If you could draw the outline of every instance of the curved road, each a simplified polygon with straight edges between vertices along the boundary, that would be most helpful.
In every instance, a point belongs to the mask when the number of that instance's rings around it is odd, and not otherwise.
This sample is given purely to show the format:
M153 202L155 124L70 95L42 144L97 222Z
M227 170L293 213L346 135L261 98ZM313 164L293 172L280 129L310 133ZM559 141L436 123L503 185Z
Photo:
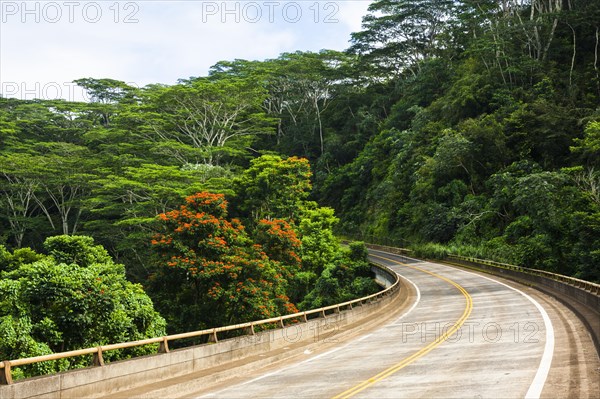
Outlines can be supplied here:
M372 260L390 267L404 278L413 295L412 304L399 316L366 335L321 351L306 351L303 358L272 369L260 370L204 392L199 390L195 397L239 398L243 397L262 398L403 398L449 398L600 397L600 363L589 336L575 315L554 299L527 287L457 268L409 259L377 251L370 251Z

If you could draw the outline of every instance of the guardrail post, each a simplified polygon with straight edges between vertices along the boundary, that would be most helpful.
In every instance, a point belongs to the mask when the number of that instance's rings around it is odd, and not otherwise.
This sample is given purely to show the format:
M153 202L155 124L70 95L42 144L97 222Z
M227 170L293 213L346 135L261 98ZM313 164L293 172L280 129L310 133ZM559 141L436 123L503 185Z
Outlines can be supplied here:
M11 370L11 366L10 361L4 361L4 367L2 373L0 373L0 384L3 385L9 385L13 383Z
M211 343L217 343L218 341L217 333L216 330L213 329L213 332L209 335L208 342Z
M163 340L160 342L158 350L158 353L169 353L169 349L167 337L163 337Z
M97 352L93 354L92 365L95 366L104 366L104 362L102 353L102 349L100 345L98 348L97 346Z
M305 311L303 314L303 316L304 322L307 323L308 321L307 315Z
M251 324L250 326L246 328L246 334L249 335L255 335L254 324Z
M324 318L326 317L325 310L321 310L320 315L320 316Z
M284 322L282 317L280 317L279 320L280 327L283 328L285 327Z

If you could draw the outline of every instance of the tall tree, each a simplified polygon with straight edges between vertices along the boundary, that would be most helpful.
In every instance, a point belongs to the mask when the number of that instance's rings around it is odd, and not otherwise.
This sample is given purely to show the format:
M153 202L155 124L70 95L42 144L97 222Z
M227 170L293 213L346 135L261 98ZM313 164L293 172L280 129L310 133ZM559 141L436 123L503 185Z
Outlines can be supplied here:
M84 78L73 81L79 86L83 88L87 93L88 99L90 103L88 108L90 113L96 116L94 122L108 128L111 124L113 116L120 111L119 104L130 104L135 103L138 99L138 88L131 86L124 82L112 79L105 78L101 79L91 78Z
M292 157L285 159L275 155L265 155L251 161L250 167L244 171L240 177L235 181L236 185L235 189L238 200L236 206L243 216L247 217L254 222L264 219L280 218L298 221L303 209L303 203L310 193L311 185L311 173L309 161L303 158Z
M451 21L455 4L450 0L377 0L370 4L368 9L369 13L363 19L363 31L352 34L352 45L349 50L354 53L361 55L367 63L375 64L379 70L378 76L391 77L409 70L414 76L418 73L421 61L435 56L448 45L444 36L444 29Z
M273 133L274 121L265 114L261 107L266 98L266 91L254 82L248 79L231 78L215 80L209 80L204 77L183 82L175 86L158 88L148 91L151 112L146 114L150 124L148 135L155 141L163 145L165 152L183 164L188 163L192 164L201 163L217 166L226 155L242 155L258 135Z

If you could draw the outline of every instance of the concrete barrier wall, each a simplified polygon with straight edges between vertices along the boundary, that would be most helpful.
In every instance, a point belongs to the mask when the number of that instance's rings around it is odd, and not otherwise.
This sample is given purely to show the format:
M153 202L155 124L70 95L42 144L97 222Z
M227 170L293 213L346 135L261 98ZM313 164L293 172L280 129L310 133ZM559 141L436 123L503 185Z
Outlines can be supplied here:
M17 381L13 384L0 386L0 398L5 399L30 398L65 398L100 397L145 385L151 382L158 382L207 369L274 350L283 349L301 342L309 343L333 338L337 329L367 318L391 303L399 292L398 288L373 301L341 311L282 328L259 332L254 335L247 335L161 354L111 363L99 367L95 367ZM388 269L374 265L373 270L381 282L386 286L390 286L398 279L397 275Z
M582 321L590 333L599 356L600 356L600 295L572 285L541 275L532 274L480 262L457 256L450 255L447 259L449 263L473 268L529 285L558 299L571 309Z
M395 282L395 276L391 276L389 270L373 265L370 270L375 274L374 280L382 287L386 289L392 286Z

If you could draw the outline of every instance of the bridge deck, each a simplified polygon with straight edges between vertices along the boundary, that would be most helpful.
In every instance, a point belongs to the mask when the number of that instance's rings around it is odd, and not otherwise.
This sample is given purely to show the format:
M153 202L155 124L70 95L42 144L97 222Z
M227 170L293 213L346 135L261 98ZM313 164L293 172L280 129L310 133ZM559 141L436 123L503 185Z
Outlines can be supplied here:
M523 397L600 397L600 363L589 335L577 317L556 300L533 289L503 280L448 266L414 260L372 250L373 259L390 267L414 285L411 304L370 332L366 327L360 337L336 335L335 327L316 344L292 358L269 367L246 368L234 378L218 384L198 383L196 392L185 397L230 398L250 397L257 398L347 398L352 397L377 398L426 397L452 398L477 397L490 398ZM143 393L138 391L139 396L152 397L152 389Z

